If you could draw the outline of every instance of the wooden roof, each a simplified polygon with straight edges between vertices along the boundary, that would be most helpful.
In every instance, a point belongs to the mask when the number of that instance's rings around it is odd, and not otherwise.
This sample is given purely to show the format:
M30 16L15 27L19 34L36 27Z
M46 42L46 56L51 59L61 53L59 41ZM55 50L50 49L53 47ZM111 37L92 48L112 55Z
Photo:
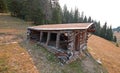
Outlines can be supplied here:
M77 30L82 29L87 29L92 25L94 24L92 23L70 23L68 24L52 24L42 25L30 27L28 27L28 29L39 30L74 30L79 29Z

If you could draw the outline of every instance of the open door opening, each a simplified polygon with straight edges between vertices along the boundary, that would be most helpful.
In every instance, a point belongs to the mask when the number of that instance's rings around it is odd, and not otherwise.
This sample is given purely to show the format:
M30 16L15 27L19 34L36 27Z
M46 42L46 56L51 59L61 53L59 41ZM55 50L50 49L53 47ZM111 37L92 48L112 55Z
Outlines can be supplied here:
M60 34L60 47L59 45L60 49L67 50L68 50L68 37L67 33L64 33Z
M50 39L48 45L51 46L55 47L56 45L56 41L57 33L51 33L50 35Z
M47 32L43 32L42 38L41 42L44 43L46 43L48 34Z

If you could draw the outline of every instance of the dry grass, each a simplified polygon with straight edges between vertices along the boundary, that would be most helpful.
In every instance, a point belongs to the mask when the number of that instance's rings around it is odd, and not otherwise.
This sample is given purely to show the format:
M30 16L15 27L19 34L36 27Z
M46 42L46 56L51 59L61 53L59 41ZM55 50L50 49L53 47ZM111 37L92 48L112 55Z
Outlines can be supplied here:
M15 17L10 17L9 15L3 14L5 15L0 15L0 73L38 73L38 71L34 65L34 64L30 56L25 49L26 48L21 47L21 45L19 43L23 41L25 37L26 31L27 26L29 26L27 23L19 19L13 18Z
M94 35L91 37L90 37L88 42L89 50L93 57L97 59L95 60L100 59L103 63L103 64L107 69L109 73L120 73L120 47L116 47L116 45L111 42L104 39L96 36Z
M0 51L1 49L0 53L1 57L0 55L2 65L1 66L0 64L1 68L0 72L3 73L37 73L37 70L35 66L34 68L34 64L32 60L29 55L24 48L23 48L17 43L13 44L15 43L11 44L5 45L0 45Z

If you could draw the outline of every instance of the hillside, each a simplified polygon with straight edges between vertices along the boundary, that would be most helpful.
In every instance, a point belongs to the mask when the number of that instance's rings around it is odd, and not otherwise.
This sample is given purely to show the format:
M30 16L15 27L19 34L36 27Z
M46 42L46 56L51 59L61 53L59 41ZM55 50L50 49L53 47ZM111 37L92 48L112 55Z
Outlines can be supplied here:
M120 32L120 26L118 27L113 29L113 31L117 31Z
M0 73L38 73L38 71L36 67L35 68L34 63L32 59L28 53L25 48L24 48L19 44L23 41L22 40L26 39L24 38L26 31L26 27L29 26L27 23L19 19L12 17L11 17L7 14L0 14Z
M102 61L103 64L107 69L109 73L120 73L120 47L116 47L114 43L111 42L97 36L94 35L90 37L88 43L89 50L93 57L96 58L97 61L98 59Z
M5 15L0 14L0 51L0 73L99 73L104 72L102 73L107 73L105 69L94 60L93 58L89 57L84 57L82 60L78 59L77 61L73 62L72 63L67 65L61 66L59 62L53 54L49 52L44 48L43 48L37 44L32 41L30 42L26 41L26 28L31 25L24 21L16 18L14 17L9 16L8 14L3 14Z

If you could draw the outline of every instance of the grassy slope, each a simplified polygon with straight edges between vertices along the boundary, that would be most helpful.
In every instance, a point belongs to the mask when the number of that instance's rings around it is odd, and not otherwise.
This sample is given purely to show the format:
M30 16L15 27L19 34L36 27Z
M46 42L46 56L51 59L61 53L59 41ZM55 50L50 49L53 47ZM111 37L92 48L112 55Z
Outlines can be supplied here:
M31 55L33 59L35 64L41 73L83 73L81 66L81 64L80 60L78 60L72 63L67 65L61 66L57 58L51 53L44 48L39 46L39 45L36 44L32 42L29 43L25 44L27 45L22 45L27 48L28 51Z
M91 53L94 58L99 59L103 62L103 64L107 69L109 72L110 73L120 73L120 47L116 47L115 44L114 44L111 42L97 36L93 35L93 36L89 38L88 44L90 53Z
M83 61L78 60L70 64L62 66L60 66L60 64L56 58L53 54L49 52L45 49L32 42L26 42L26 28L32 25L29 25L25 22L19 19L5 15L1 16L0 14L0 51L0 73L38 73L38 72L35 67L35 66L37 67L40 73L94 73L100 73L101 71L101 67L96 63L95 62L92 58L86 58L82 60Z
M34 65L34 64L28 53L25 49L26 48L21 47L21 45L19 43L22 41L26 31L25 30L26 27L28 26L30 25L28 25L23 21L6 15L2 16L4 15L0 15L0 73L38 73L38 71Z

